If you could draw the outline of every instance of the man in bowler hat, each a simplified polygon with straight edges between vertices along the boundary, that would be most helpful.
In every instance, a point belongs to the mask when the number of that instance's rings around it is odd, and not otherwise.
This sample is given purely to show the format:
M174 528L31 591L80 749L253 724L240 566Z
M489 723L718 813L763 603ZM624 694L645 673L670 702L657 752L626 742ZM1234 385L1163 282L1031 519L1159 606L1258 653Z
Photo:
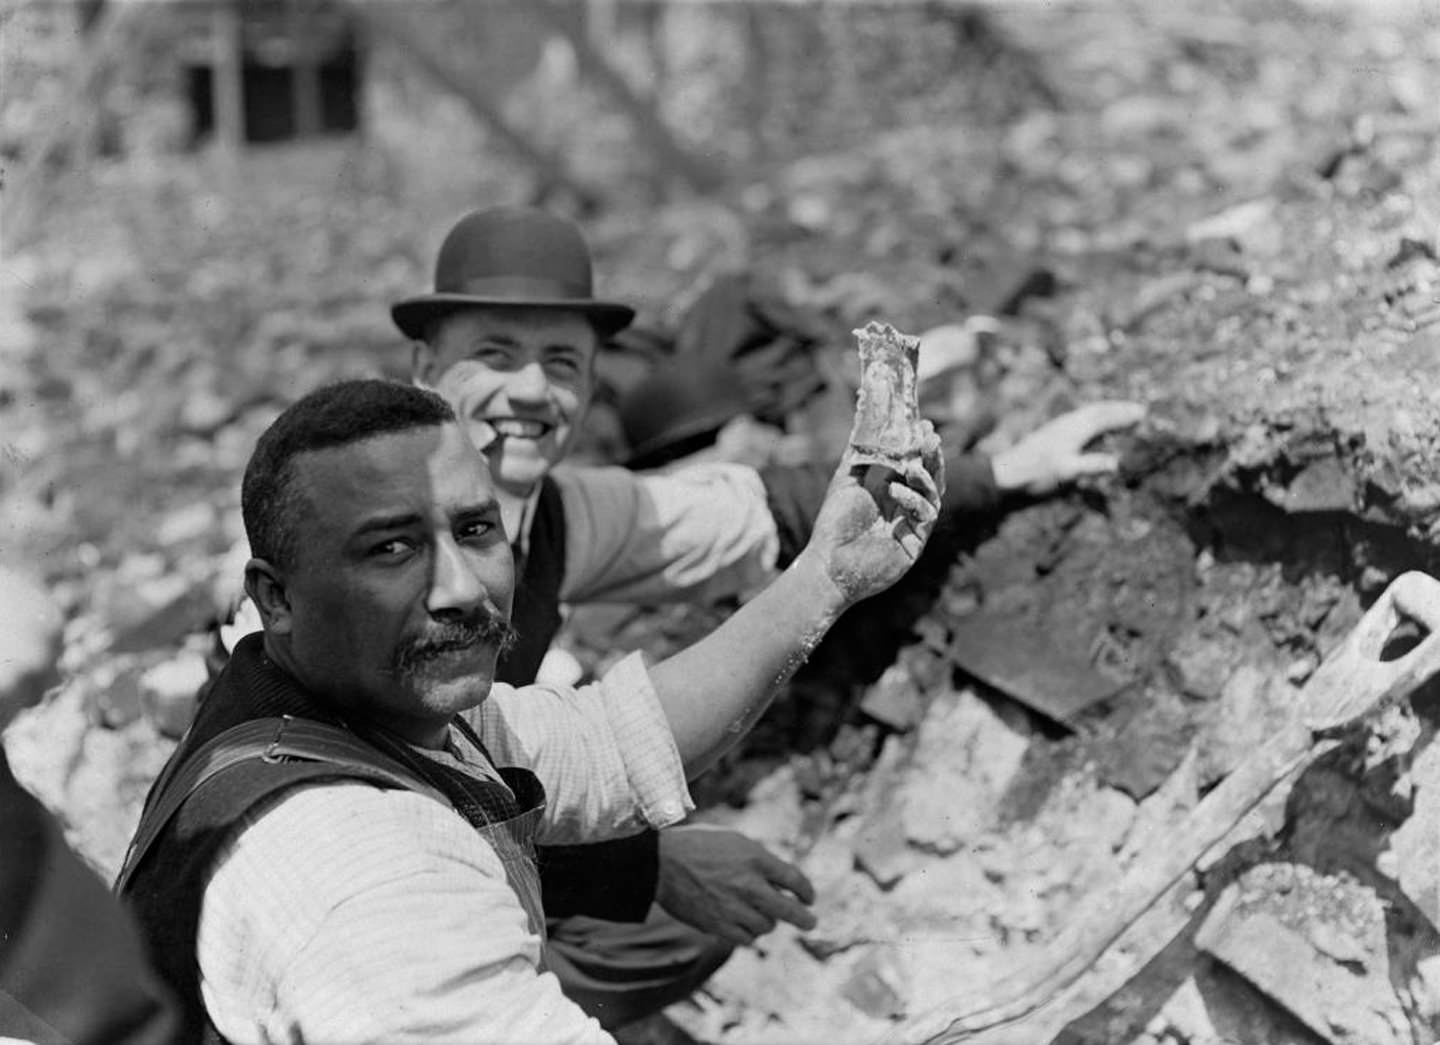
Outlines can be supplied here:
M498 668L501 681L530 683L561 623L562 603L704 601L756 589L803 548L823 496L826 480L717 462L656 476L617 468L562 468L595 389L595 358L604 343L632 323L633 308L595 296L590 250L575 223L534 208L497 208L468 213L447 234L436 260L434 290L394 304L391 317L413 344L413 378L446 396L489 463L518 570L514 620L520 639ZM732 945L749 943L782 920L808 929L813 888L799 870L736 832L680 826L617 843L546 852L541 858L553 966L567 994L608 1027L619 1027L688 994L724 961ZM1133 404L1098 404L1053 422L994 462L972 455L946 461L949 513L989 509L1009 490L1046 493L1079 476L1114 470L1112 457L1084 452L1085 444L1105 431L1134 423L1144 411Z

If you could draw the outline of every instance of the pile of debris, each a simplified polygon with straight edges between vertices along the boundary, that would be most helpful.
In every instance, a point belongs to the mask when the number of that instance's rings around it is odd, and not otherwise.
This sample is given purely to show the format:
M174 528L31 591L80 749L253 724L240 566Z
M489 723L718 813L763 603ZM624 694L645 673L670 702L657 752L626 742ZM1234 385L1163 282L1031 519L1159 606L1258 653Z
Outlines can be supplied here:
M1058 951L1149 857L1189 845L1187 816L1254 766L1254 753L1284 730L1321 663L1395 578L1410 568L1435 573L1440 414L1430 387L1440 328L1436 146L1417 118L1363 119L1314 166L1294 165L1250 198L1200 214L1190 193L1173 211L1195 217L1169 229L1106 230L1044 260L1055 291L1003 321L987 350L1004 358L995 400L1021 413L1107 395L1149 401L1152 417L1122 445L1123 474L1064 501L1021 509L957 564L893 667L863 695L832 751L790 757L754 786L744 807L712 814L797 856L821 887L820 927L807 934L782 929L730 961L696 1005L673 1013L705 1041L855 1040L1188 1043L1229 1041L1375 1043L1431 1041L1440 1027L1440 756L1433 746L1440 690L1422 687L1401 705L1343 731L1300 772L1291 772L1219 843L1196 852L1184 875L1069 986L1053 979L1026 1020L998 1005L1066 957ZM857 728L875 745L864 775L827 788L813 765L853 751ZM1065 121L1045 116L1033 140L1065 137ZM988 1007L995 1024L958 1018Z

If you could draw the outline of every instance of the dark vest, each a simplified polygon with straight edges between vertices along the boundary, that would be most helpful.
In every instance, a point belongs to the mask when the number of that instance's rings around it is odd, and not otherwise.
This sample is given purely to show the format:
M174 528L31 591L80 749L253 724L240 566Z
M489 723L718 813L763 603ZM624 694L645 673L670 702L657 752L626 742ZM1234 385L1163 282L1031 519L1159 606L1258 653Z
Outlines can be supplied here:
M545 911L554 919L578 915L625 922L642 922L649 912L658 879L658 835L651 830L625 838L582 845L537 847ZM531 685L535 680L541 663L561 625L560 597L567 546L566 522L559 487L548 475L542 484L529 535L527 554L517 564L518 581L511 618L520 638L497 668L497 680L516 686Z
M302 761L255 761L248 761L212 779L186 799L132 872L123 894L137 916L157 970L178 996L184 1012L187 1042L224 1043L207 1016L200 996L196 936L206 874L243 815L274 794L298 783L349 776L353 773L326 763ZM261 634L242 638L197 713L196 719L149 793L140 825L154 814L177 771L199 748L231 727L257 719L283 715L344 728L338 717L306 693L265 655ZM538 781L527 770L501 769L508 787L472 777L422 755L386 733L353 731L385 765L394 765L438 791L478 830L513 817L544 798Z
M516 686L533 685L542 661L561 625L560 596L566 553L566 534L562 500L557 484L548 476L543 480L528 539L527 552L516 564L517 583L512 610L512 623L518 634L517 643L501 660L497 668L496 680Z

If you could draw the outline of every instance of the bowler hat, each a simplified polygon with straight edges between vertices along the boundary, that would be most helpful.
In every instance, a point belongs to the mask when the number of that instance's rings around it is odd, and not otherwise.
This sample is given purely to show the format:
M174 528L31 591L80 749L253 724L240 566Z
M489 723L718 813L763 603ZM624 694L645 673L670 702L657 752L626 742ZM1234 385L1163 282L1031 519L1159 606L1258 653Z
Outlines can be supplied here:
M714 442L720 429L729 421L749 410L744 383L733 368L714 361L673 359L662 364L624 396L619 403L619 421L631 453L625 464L636 469L651 468L694 452Z
M603 337L608 337L628 326L635 313L629 306L593 299L592 260L585 240L574 222L535 208L507 207L471 212L457 222L443 242L436 259L434 292L409 298L392 306L391 315L400 330L411 338L422 339L430 321L456 309L477 306L523 307L577 311L589 316Z

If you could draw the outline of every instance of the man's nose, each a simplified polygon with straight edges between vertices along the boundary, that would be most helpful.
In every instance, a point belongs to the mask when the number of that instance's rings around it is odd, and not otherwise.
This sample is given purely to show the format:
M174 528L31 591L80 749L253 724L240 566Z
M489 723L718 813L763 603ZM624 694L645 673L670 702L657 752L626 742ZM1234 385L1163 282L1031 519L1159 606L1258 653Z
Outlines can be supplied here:
M507 384L507 394L511 400L542 402L548 398L549 381L541 362L532 360L513 372Z
M427 601L427 608L432 615L441 616L458 613L471 613L480 605L487 593L474 565L454 540L447 536L437 540L434 558L433 574Z

